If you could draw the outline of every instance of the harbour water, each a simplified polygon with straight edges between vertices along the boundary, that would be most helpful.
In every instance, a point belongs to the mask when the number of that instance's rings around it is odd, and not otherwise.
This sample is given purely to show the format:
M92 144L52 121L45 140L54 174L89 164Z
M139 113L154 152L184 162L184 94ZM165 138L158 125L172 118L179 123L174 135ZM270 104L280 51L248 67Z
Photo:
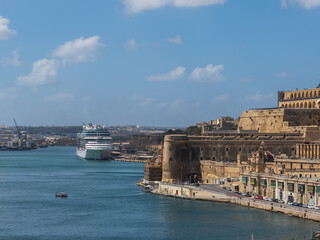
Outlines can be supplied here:
M72 147L50 147L45 149L23 152L0 152L0 239L140 239L182 239L212 239L216 240L237 239L241 240L250 239L253 232L255 239L263 240L272 239L309 239L312 230L320 230L320 223L279 214L227 204L211 202L183 200L143 193L135 184L137 180L143 177L143 164L139 163L108 161L85 161L76 157L75 153L76 149ZM55 192L66 191L69 195L68 199L55 198Z

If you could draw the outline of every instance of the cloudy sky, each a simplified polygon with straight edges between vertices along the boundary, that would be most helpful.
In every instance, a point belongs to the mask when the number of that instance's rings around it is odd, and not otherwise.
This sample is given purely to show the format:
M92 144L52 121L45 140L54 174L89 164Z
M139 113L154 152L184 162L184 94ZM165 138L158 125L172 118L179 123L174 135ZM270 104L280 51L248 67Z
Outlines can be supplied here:
M188 126L200 121L206 121L227 115L238 117L244 109L277 106L277 90L288 90L316 87L320 81L320 0L248 0L244 1L234 0L110 0L106 1L70 0L66 1L46 0L0 0L0 124L13 125L13 117L22 125L79 125L83 122L91 122L109 125L130 124L161 126Z

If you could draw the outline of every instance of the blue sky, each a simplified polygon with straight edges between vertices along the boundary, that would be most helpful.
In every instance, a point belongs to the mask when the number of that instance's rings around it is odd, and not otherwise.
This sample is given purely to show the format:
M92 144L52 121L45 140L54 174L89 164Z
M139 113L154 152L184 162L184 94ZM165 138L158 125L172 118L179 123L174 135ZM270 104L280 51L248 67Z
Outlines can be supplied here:
M290 90L316 87L320 81L320 0L246 0L138 0L78 1L29 0L0 0L0 105L1 111L0 124L13 125L13 117L22 125L79 125L83 122L93 122L107 125L130 124L161 126L188 126L200 121L206 121L227 115L238 117L244 109L277 106L277 90Z

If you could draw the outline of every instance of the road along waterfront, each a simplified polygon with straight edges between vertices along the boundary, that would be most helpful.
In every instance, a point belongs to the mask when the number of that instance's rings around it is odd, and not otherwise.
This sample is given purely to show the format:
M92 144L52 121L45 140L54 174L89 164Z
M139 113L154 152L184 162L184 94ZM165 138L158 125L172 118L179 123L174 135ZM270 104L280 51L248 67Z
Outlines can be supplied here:
M240 196L232 192L226 190L216 184L202 184L197 187L193 185L170 184L168 183L159 183L159 186L150 192L167 196L170 196L198 200L202 200L220 202L231 203L253 208L286 214L292 216L320 222L320 210L306 208L289 205L289 204L273 202L262 200L257 199L253 199L250 197Z
M173 240L204 239L224 240L228 239L249 240L254 233L254 239L265 240L275 239L284 240L301 239L308 238L312 231L320 229L320 224L316 222L307 220L236 205L207 201L192 201L165 197L158 195L143 193L140 188L136 186L136 180L143 177L143 164L139 163L108 161L84 161L75 156L76 147L50 147L26 152L0 152L0 239L11 240L36 240L75 239L95 240L100 239L131 240L149 239L156 240L175 239ZM55 192L68 192L69 197L65 199L55 198Z

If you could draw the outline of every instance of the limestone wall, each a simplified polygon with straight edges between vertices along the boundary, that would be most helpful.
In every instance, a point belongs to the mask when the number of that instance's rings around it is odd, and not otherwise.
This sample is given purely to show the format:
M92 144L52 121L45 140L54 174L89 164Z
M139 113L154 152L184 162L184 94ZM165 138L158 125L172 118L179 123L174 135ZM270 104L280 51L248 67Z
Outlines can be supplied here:
M274 133L297 132L307 132L306 127L310 126L314 127L320 125L320 109L287 109L281 108L279 109L264 109L250 110L242 112L238 128L240 130L256 130L262 133ZM312 132L309 133L312 134Z
M219 161L236 163L239 155L240 160L246 160L251 153L258 150L262 140L265 144L265 148L274 154L285 154L289 156L294 156L296 153L296 144L305 142L303 138L285 138L279 134L274 137L268 135L267 139L260 139L258 135L251 137L234 137L233 139L225 138L206 137L196 136L176 135L167 135L164 142L163 161L163 175L162 180L164 181L172 179L177 181L182 179L183 181L187 180L190 174L194 174L201 175L200 164L200 160L210 160L219 162Z

